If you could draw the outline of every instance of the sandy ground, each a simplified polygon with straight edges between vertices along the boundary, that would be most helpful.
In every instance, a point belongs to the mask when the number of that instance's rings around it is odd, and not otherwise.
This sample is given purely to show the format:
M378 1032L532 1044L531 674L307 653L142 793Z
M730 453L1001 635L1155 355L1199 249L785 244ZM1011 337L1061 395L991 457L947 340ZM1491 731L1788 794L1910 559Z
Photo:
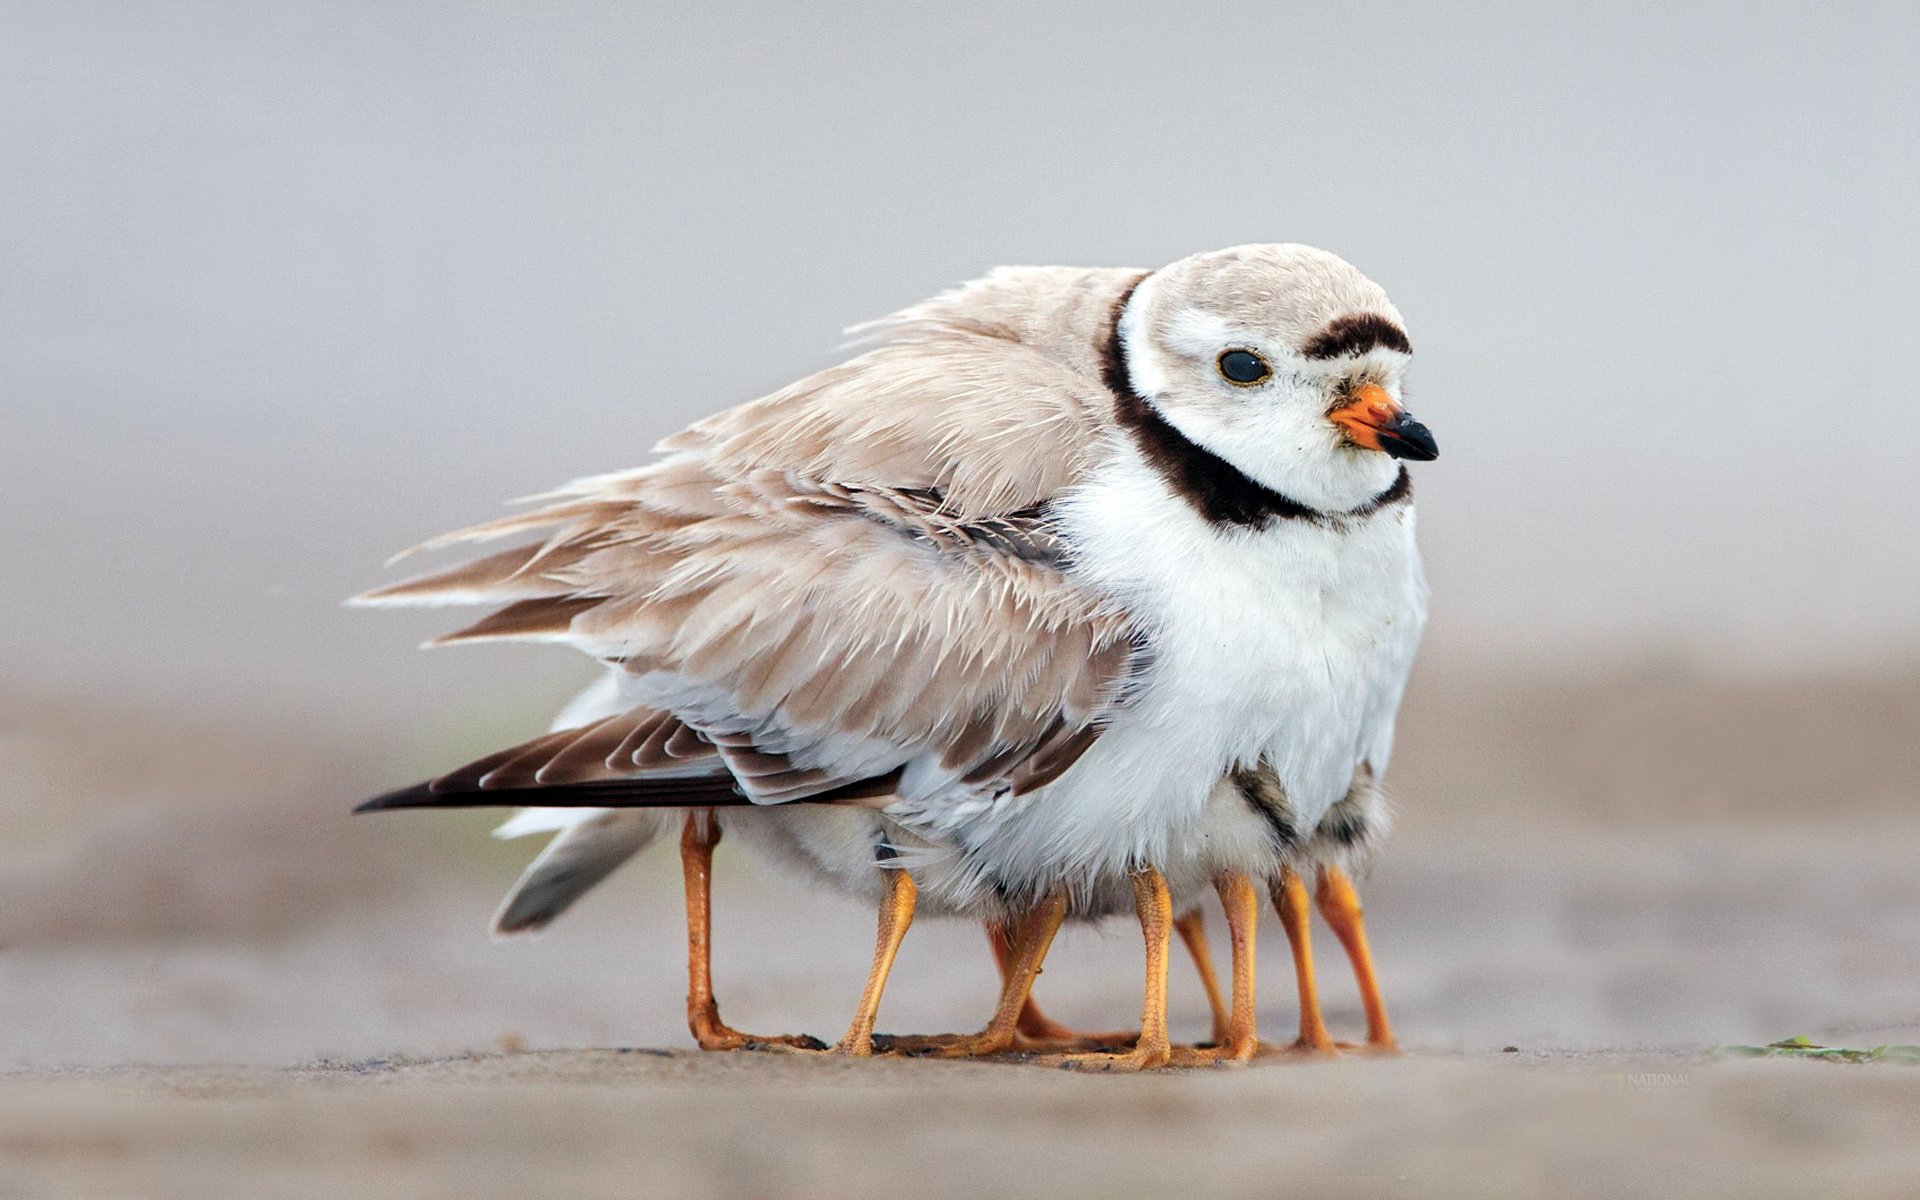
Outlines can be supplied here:
M0 1153L10 1168L0 1196L426 1196L624 1195L645 1197L1050 1195L1117 1198L1184 1195L1535 1196L1539 1195L1909 1196L1920 1173L1920 1089L1912 1073L1773 1062L1712 1064L1659 1057L1426 1056L1138 1078L1094 1078L1019 1066L837 1061L674 1052L578 1051L280 1071L192 1069L113 1073L85 1083L0 1086Z
M658 847L540 940L491 943L483 932L493 902L532 847L490 844L484 815L345 820L346 801L472 747L326 746L293 736L20 697L0 705L5 834L0 877L0 1196L640 1194L674 1196L1020 1193L1118 1196L1306 1190L1368 1195L1910 1194L1920 1186L1920 1070L1712 1058L1709 1047L1802 1034L1837 1044L1920 1041L1920 881L1913 870L1916 689L1901 676L1756 681L1651 669L1562 680L1429 673L1412 700L1395 780L1403 814L1396 842L1365 889L1375 945L1408 1056L1124 1079L1079 1077L1039 1067L700 1055L685 1050L678 887L673 856ZM834 1035L846 1020L872 939L869 913L775 877L723 845L717 899L717 978L728 1015L745 1028ZM978 1024L994 982L977 929L928 921L908 939L881 1020L885 1029L944 1030ZM1068 932L1039 990L1059 1017L1102 1028L1131 1021L1138 1001L1138 938L1119 925ZM1279 931L1263 930L1263 1030L1283 1038L1295 1017ZM1351 985L1324 935L1321 967L1336 1034L1360 1028ZM1184 969L1175 971L1176 1034L1202 1034L1205 1008Z

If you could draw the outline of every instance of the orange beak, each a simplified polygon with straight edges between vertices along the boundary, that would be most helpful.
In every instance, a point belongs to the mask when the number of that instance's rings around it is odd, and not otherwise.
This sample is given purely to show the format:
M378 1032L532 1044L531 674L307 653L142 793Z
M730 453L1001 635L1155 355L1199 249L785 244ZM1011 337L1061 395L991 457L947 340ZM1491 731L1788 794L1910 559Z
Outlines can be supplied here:
M1367 384L1354 389L1349 400L1329 413L1329 418L1352 443L1365 449L1380 451L1397 458L1428 462L1438 456L1437 443L1428 429L1401 409L1385 389L1375 384Z

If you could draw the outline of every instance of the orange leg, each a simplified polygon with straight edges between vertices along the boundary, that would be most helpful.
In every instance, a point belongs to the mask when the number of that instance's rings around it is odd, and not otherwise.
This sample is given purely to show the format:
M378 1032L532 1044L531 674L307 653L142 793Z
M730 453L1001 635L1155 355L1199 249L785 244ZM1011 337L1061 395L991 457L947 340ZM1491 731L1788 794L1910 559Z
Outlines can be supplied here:
M686 899L689 985L688 1023L695 1040L702 1050L731 1050L777 1046L822 1050L825 1043L804 1035L759 1037L735 1031L721 1021L712 983L710 953L711 919L711 872L713 848L720 842L720 829L708 811L690 812L682 833L681 848Z
M1078 1032L1047 1017L1030 994L1023 1003L1016 1021L1016 1029L1021 1036L1042 1041L1071 1041L1078 1038ZM984 925L1004 988L1009 978L1014 956L1013 946L1004 923L996 920L988 920Z
M1060 1060L1060 1065L1077 1069L1111 1071L1135 1071L1167 1066L1172 1056L1167 1027L1167 960L1173 921L1172 900L1164 877L1154 868L1140 868L1131 877L1146 953L1146 968L1141 1033L1133 1049L1123 1054L1099 1053L1069 1055Z
M1340 940L1352 966L1367 1020L1367 1048L1378 1053L1398 1053L1398 1046L1390 1026L1373 965L1364 926L1363 910L1351 880L1339 866L1329 865L1321 869L1316 896L1317 907L1336 937Z
M1215 881L1228 921L1232 951L1232 1005L1224 1033L1213 1047L1175 1050L1174 1065L1195 1065L1250 1061L1259 1050L1255 1004L1255 941L1261 897L1249 878L1241 874L1226 874Z
M1273 904L1289 939L1299 992L1300 1010L1300 1033L1292 1048L1296 1052L1324 1055L1338 1054L1337 1049L1325 1027L1318 1001L1311 946L1309 898L1304 884L1292 869L1283 869L1280 880L1273 889Z
M1215 973L1205 929L1204 914L1197 907L1175 921L1175 927L1188 951L1207 997L1212 1017L1211 1043L1216 1046L1224 1045L1229 1035L1230 1016ZM1232 908L1229 904L1229 923L1233 920ZM1236 940L1234 953L1238 954L1238 944ZM1226 903L1226 894L1223 890L1222 899Z
M986 1028L976 1034L953 1038L920 1039L921 1043L931 1045L933 1054L942 1057L969 1057L999 1053L1016 1048L1019 1040L1018 1025L1046 955L1067 913L1066 893L1057 891L1044 899L1022 921L997 1007Z
M1034 1048L1109 1047L1130 1045L1138 1035L1132 1030L1101 1033L1084 1033L1056 1022L1044 1014L1036 1001L1029 994L1017 1018L1015 1048ZM1013 944L1002 921L988 920L984 925L1005 989L1014 957Z
M1209 1003L1212 1020L1211 1041L1218 1046L1227 1036L1229 1013L1214 970L1202 911L1196 908L1176 920L1175 926L1191 958ZM1034 1042L1071 1043L1089 1047L1131 1045L1137 1038L1137 1031L1129 1030L1087 1035L1046 1017L1035 1000L1029 997L1020 1014L1017 1029L1022 1038ZM1012 956L1012 946L1002 923L988 920L985 926L1004 984Z
M917 896L917 887L905 869L883 869L881 873L885 890L880 910L875 952L868 980L854 1019L847 1033L833 1050L836 1054L852 1057L870 1057L873 1053L873 1030L881 997L900 945L911 924Z

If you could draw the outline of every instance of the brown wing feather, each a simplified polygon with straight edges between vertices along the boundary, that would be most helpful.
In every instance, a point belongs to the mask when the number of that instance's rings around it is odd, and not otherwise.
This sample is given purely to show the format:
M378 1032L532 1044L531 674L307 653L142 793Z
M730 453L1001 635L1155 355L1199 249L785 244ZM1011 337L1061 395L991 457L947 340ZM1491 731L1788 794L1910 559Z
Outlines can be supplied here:
M456 792L480 789L486 777L512 761L526 754L531 747L545 747L547 753L558 753L577 731L565 731L551 734L492 753L433 779L423 786L435 791Z
M640 806L676 806L746 803L713 746L666 713L638 708L579 727L550 733L488 755L424 783L385 794L360 806L355 811L429 807L513 806L517 807ZM678 732L692 735L685 757L647 768L609 765L627 739L637 734L672 736ZM688 776L685 769L702 758L711 759L711 770L704 775ZM659 765L671 765L676 771L666 778L656 774Z
M604 744L612 729L646 721L658 715L641 709L578 729L549 734L491 755L427 782L391 791L356 806L355 813L423 808L507 807L718 807L754 804L740 788L734 775L723 768L701 775L648 776L645 772L572 773L543 770L539 764L564 765L572 755L584 763L586 744ZM781 756L767 755L747 747L727 747L725 753L739 756L743 771L752 771L774 788L774 794L759 801L865 805L891 800L900 777L899 771L852 781L835 780L818 771L797 771ZM702 740L710 755L716 747Z
M367 592L355 598L356 603L372 605L389 604L449 604L467 602L484 596L489 603L544 595L552 590L549 582L534 577L516 588L512 582L538 554L541 548L537 543L516 547L443 570L423 575Z
M606 762L608 768L618 770L649 765L649 760L641 755L643 750L656 736L664 742L678 722L670 713L656 712L649 717L635 723L623 739L608 755Z
M564 638L570 633L574 618L599 606L600 598L585 596L553 596L549 595L515 602L456 632L436 638L431 644L436 646L487 640L552 640Z
M616 768L610 765L620 745L637 729L647 728L660 715L648 709L636 709L593 724L560 752L541 765L535 773L534 782L541 785L552 785L597 782L621 777L631 773L630 769Z
M374 594L374 598L483 593L507 605L441 643L508 638L565 641L639 676L728 698L734 710L719 728L772 737L803 761L825 762L838 744L881 745L934 754L968 780L1034 789L1059 776L1091 742L1130 669L1135 645L1127 617L1074 586L1047 505L1082 476L1102 447L1114 399L1101 381L1098 348L1133 272L1007 270L887 321L889 343L765 398L708 419L661 444L669 456L653 465L579 483L546 498L548 506L434 540L429 547L546 530L544 542ZM716 752L689 727L626 727L610 746L605 769ZM735 746L743 771L781 794L830 780L822 770L750 760ZM583 749L566 771L593 773Z
M615 781L542 787L538 786L451 792L436 791L424 784L388 792L356 806L355 813L427 808L524 807L567 808L598 807L706 808L750 805L754 803L736 789L730 776L723 775L640 781Z

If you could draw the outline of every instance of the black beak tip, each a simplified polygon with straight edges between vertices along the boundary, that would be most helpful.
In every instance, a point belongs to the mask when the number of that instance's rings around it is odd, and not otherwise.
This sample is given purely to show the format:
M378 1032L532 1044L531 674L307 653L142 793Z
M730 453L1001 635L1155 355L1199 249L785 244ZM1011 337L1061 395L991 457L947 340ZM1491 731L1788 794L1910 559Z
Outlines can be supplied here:
M1413 461L1432 461L1438 458L1437 442L1431 432L1423 424L1402 412L1390 425L1380 431L1379 438L1382 449L1392 457Z

